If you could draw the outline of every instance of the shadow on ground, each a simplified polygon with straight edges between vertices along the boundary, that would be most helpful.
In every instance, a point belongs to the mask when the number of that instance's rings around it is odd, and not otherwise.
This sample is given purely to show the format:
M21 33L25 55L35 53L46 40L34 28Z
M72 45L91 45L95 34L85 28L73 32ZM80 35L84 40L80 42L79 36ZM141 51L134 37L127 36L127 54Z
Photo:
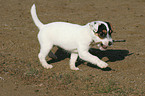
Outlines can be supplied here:
M113 62L117 61L124 60L126 56L129 56L133 54L134 53L129 53L129 51L127 50L114 50L110 49L105 51L100 51L99 49L91 48L89 51L91 54L96 56L101 59L104 57L107 57L108 59L108 60L104 62ZM65 59L65 58L69 58L70 57L70 53L69 53L64 50L60 48L59 47L55 54L57 57L57 59L50 59L52 60L48 61L49 65L51 63L55 63ZM113 70L109 67L105 68L102 69L97 66L90 63L86 63L88 64L86 65L97 69L101 69L103 71L110 71ZM76 66L80 66L79 65L84 63L86 61L84 61L79 58L78 57L76 64Z

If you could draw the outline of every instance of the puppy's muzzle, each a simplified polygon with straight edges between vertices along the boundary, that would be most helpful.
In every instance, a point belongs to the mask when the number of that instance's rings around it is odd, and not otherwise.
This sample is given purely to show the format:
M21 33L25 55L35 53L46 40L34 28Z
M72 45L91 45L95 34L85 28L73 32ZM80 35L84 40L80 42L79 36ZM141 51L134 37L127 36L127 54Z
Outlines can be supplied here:
M110 41L109 40L108 45L104 45L102 42L100 45L100 50L105 50L109 47L107 46L110 46L114 43Z

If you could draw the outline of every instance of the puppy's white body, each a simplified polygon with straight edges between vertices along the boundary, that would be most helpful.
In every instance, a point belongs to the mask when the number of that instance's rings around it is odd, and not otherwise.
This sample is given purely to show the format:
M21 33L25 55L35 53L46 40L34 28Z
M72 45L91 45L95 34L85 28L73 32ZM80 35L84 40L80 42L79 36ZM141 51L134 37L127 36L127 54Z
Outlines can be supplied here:
M78 56L82 59L98 66L101 68L104 68L108 66L108 64L101 60L97 57L92 55L88 52L90 43L94 40L96 42L100 42L104 43L105 46L105 43L107 47L109 40L107 39L103 39L105 40L99 39L99 37L94 35L91 28L90 27L89 23L83 26L77 24L73 24L64 22L55 22L47 24L42 24L39 20L36 14L36 12L35 5L33 5L31 9L31 14L34 21L36 25L39 29L40 30L38 36L39 41L40 45L40 52L38 56L41 63L43 67L49 69L47 68L52 68L52 65L48 64L45 59L45 58L50 51L53 46L54 45L58 46L66 50L71 52L70 67L73 70L79 70L79 68L75 67L75 63L77 59ZM105 23L100 21L99 21L101 23Z
M91 31L89 30L88 30L87 26L81 26L76 24L72 24L63 22L56 22L48 24L47 24L40 28L40 32L39 32L38 36L40 43L51 43L51 44L59 46L64 49L70 51L74 51L72 50L78 49L78 48L80 45L80 43L88 46L92 40L92 39L88 31Z

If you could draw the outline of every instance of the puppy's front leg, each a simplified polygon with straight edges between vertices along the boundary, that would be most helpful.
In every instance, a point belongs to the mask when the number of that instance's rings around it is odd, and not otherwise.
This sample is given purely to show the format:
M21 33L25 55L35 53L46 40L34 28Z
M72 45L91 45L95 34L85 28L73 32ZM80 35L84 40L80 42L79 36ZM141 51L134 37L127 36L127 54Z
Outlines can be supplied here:
M78 57L78 54L76 53L71 53L70 62L70 68L73 70L78 70L80 69L76 67L75 64L76 61Z
M109 65L107 63L101 60L97 57L92 55L92 54L89 53L87 49L82 48L78 50L79 54L79 56L80 58L93 64L96 65L101 68L105 68Z

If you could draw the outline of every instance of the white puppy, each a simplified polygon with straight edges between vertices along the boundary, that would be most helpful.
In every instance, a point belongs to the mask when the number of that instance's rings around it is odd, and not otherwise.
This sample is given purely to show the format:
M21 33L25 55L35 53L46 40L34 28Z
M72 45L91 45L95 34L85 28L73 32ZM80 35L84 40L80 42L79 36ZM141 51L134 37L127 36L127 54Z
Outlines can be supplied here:
M45 59L48 54L53 46L54 45L58 46L70 52L71 52L70 64L70 68L73 70L78 70L80 69L75 66L76 59L77 61L78 56L82 59L96 65L101 68L105 68L109 65L97 57L92 55L88 52L89 48L89 45L94 41L95 43L99 43L98 45L101 50L104 50L109 46L113 44L111 36L112 30L110 23L101 21L94 21L83 26L77 24L73 24L64 22L55 22L47 24L45 24L41 23L37 16L36 11L35 5L34 3L31 9L31 14L34 21L34 22L39 29L38 39L40 44L40 52L38 56L41 63L43 67L48 69L53 67L52 65L48 64L46 60Z

